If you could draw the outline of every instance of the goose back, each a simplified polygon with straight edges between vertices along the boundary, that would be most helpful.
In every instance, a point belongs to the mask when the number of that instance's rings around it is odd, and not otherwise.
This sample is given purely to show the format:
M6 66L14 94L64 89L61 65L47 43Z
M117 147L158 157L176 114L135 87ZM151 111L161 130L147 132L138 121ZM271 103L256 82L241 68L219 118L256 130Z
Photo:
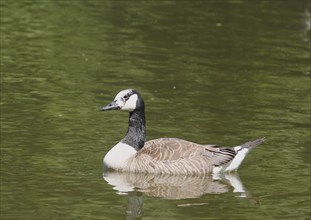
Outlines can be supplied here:
M220 147L216 145L201 145L188 141L175 138L161 138L149 141L148 141L142 149L138 151L136 155L130 160L129 164L124 171L133 172L159 173L170 174L202 174L211 173L214 167L224 164L230 161L235 157L236 153L233 149Z

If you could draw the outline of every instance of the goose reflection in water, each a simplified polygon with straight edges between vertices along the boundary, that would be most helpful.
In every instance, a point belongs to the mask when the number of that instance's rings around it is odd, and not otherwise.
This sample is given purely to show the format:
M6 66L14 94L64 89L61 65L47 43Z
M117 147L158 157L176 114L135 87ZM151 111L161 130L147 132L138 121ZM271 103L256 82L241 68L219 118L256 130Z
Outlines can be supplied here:
M215 175L181 176L183 175L161 175L142 173L124 173L113 171L104 171L103 176L104 180L116 190L118 194L127 195L126 215L126 219L140 219L143 215L143 195L155 197L160 197L166 199L177 200L193 198L198 198L206 194L236 193L236 197L249 197L237 173L227 173ZM182 203L177 206L181 207L200 205L205 205L208 203L197 203Z
M228 173L216 175L203 175L193 176L148 174L144 173L126 173L114 172L110 172L104 172L103 177L108 184L112 185L115 190L120 194L127 194L130 192L141 192L146 195L156 197L160 197L166 199L178 199L197 198L207 194L218 194L230 192L237 193L237 196L246 198L247 194L237 173Z

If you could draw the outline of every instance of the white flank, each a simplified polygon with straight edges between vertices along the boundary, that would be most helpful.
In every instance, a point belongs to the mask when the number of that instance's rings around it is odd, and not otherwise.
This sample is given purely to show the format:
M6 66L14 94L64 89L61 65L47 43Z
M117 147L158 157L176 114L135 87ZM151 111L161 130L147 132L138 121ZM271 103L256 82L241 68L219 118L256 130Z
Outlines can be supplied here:
M238 169L240 165L244 159L247 154L249 150L248 148L243 148L240 146L238 146L234 148L234 149L239 152L237 154L231 162L226 168L224 171L226 172L230 172Z
M234 147L234 150L237 151L237 155L234 157L232 161L228 163L221 166L214 166L213 169L212 174L213 172L213 177L214 179L218 179L219 178L219 174L225 172L229 172L237 170L246 156L250 149L248 148L243 148L240 146Z
M117 170L119 170L125 168L127 165L128 160L136 154L137 152L134 148L128 145L121 142L120 142L112 148L105 156L103 162L104 166L108 167L106 168L111 168Z

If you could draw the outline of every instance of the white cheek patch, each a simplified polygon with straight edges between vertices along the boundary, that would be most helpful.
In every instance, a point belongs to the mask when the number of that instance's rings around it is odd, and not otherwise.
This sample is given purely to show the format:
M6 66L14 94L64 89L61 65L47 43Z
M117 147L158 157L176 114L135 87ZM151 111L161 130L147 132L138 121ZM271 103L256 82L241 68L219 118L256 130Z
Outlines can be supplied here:
M136 109L136 105L138 97L137 94L133 94L125 103L121 109L122 110L128 111L132 111Z

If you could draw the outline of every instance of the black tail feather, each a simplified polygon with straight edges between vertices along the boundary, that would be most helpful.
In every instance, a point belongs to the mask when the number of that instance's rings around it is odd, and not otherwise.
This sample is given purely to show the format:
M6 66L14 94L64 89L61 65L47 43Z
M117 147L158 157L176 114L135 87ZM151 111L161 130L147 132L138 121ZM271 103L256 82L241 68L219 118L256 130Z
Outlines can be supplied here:
M257 146L258 145L262 144L265 140L264 136L263 138L262 138L252 141L247 142L240 146L243 148L247 148L251 149Z

